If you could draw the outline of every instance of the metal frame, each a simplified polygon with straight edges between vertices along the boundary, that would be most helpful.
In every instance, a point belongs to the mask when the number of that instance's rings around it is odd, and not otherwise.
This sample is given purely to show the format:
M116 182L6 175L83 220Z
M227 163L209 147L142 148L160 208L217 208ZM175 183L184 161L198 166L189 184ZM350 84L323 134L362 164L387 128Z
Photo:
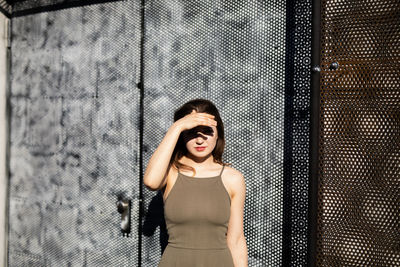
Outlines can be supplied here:
M311 55L312 53L311 62L312 69L311 76L311 115L310 144L310 165L309 200L309 225L308 232L309 230L308 247L308 266L312 267L316 266L317 215L318 203L318 193L319 147L318 148L319 140L319 131L320 87L320 21L321 17L320 0L313 0L312 7L312 28Z

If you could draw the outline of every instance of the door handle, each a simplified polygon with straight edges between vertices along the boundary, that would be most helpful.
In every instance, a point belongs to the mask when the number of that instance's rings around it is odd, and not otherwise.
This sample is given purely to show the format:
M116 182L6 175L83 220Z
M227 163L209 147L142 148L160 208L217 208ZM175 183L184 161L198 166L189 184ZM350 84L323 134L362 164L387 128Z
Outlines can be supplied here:
M117 202L116 201L117 210L121 215L121 223L120 221L121 231L124 236L129 236L129 235L131 231L131 200L129 199L125 199L119 198Z

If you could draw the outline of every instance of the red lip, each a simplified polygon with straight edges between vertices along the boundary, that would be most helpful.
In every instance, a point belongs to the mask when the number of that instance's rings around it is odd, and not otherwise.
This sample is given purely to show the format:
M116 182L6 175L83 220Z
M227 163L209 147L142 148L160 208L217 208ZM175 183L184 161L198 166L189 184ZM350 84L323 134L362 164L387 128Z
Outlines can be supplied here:
M207 147L197 147L194 149L201 151L205 149Z

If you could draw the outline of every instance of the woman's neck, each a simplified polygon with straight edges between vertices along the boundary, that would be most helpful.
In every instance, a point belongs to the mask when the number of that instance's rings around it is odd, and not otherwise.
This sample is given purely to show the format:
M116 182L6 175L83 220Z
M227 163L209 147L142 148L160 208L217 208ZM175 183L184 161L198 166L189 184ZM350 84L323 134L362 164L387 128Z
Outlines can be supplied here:
M193 158L189 156L184 156L178 161L182 163L182 164L190 166L200 171L200 170L209 169L215 167L216 163L215 164L213 155L210 154L210 156L201 159L199 158Z

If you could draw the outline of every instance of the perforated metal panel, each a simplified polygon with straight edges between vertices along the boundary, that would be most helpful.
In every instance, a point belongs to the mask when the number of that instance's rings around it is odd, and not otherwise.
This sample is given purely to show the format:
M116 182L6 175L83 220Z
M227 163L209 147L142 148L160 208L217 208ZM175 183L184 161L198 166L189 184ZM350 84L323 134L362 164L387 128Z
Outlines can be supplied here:
M144 140L146 149L144 157L146 164L173 121L173 111L188 100L199 97L207 98L214 102L220 111L224 123L227 142L223 160L233 163L233 167L243 172L247 186L247 196L245 206L245 232L249 255L249 266L305 266L307 253L308 169L309 102L310 90L309 84L311 21L311 1L295 1L288 3L281 1L173 1L147 1L145 12L145 74L144 78L145 96L145 119ZM149 229L143 240L143 266L156 266L166 244L165 222L154 219L162 213L162 195L145 190L145 206L148 216L145 220L145 229ZM163 231L158 231L158 223ZM163 240L160 248L159 239Z
M0 0L0 12L1 12L8 17L12 16L11 15L12 7L8 2L4 0Z
M323 0L322 5L321 58L321 96L320 169L317 257L317 266L400 266L400 178L400 49L400 2L396 0L353 1L347 0L341 1Z

